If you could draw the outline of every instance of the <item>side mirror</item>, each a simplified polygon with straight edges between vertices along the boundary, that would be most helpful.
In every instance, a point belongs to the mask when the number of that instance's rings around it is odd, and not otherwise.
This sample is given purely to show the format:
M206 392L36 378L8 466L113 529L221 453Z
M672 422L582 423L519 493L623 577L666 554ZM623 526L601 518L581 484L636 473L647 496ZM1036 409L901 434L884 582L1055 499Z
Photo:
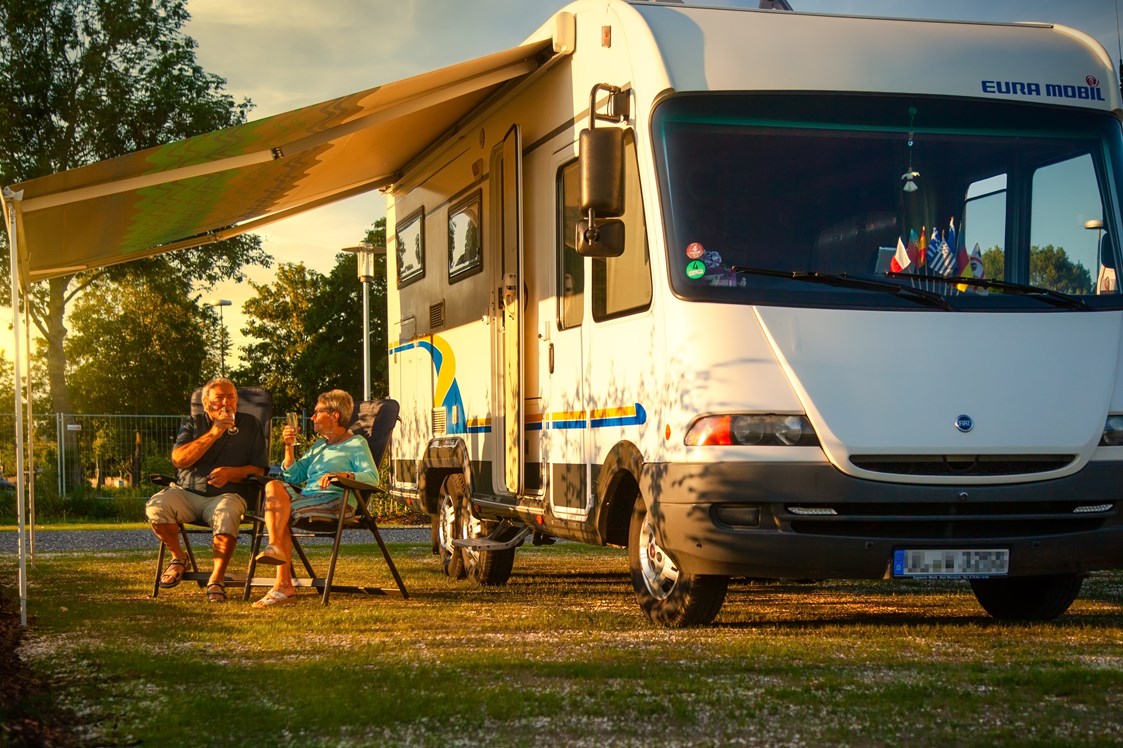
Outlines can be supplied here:
M579 141L580 153L580 209L585 215L590 211L601 217L618 217L624 213L624 129L605 127L593 129L586 129L581 132Z
M619 218L624 212L624 130L616 128L590 128L580 133L580 209L585 218L577 225L576 248L579 255L589 257L619 257L624 251L625 226Z
M1111 235L1105 232L1101 240L1100 255L1100 261L1103 267L1114 270L1116 269L1116 261L1114 248Z

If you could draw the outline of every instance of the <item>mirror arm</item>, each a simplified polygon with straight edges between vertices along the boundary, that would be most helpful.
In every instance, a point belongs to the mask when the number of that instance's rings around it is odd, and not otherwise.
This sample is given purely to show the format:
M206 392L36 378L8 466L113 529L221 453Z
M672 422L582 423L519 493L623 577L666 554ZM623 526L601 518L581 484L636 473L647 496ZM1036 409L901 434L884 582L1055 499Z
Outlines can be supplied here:
M626 121L627 115L627 96L622 96L623 91L620 87L603 83L593 84L590 94L590 116L589 129L595 129L596 121L600 120L618 123ZM597 95L600 90L608 93L607 106L608 112L604 114L597 114Z

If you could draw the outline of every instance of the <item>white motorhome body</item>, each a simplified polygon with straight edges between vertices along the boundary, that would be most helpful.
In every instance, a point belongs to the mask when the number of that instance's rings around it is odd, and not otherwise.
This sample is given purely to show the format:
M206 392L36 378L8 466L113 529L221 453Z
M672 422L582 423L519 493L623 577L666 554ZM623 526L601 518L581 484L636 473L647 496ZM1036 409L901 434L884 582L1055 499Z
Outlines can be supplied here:
M392 493L431 514L445 571L489 584L506 582L518 543L563 538L627 547L639 602L652 619L670 626L706 622L719 612L729 577L816 578L967 577L985 609L1000 617L1050 618L1068 609L1087 571L1123 567L1123 388L1120 384L1123 301L1116 284L1123 161L1118 80L1103 49L1082 33L1052 25L925 22L598 0L578 0L551 19L527 43L554 37L537 70L490 98L408 166L388 191L390 381L403 415L393 446Z

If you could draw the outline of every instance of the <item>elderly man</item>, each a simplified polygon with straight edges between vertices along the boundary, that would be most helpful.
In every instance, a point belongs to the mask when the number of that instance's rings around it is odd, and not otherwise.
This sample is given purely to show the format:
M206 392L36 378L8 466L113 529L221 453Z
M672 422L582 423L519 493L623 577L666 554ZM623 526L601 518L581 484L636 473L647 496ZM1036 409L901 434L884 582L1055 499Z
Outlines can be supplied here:
M180 543L179 523L203 521L212 528L213 569L206 588L206 599L210 602L225 602L225 572L235 547L241 521L246 510L246 500L255 488L243 483L249 475L267 473L267 448L260 422L253 415L237 412L237 390L230 380L218 376L203 387L202 398L205 415L186 419L181 426L170 458L177 471L176 482L154 495L146 504L146 513L155 533L167 546L173 556L159 582L163 589L177 586L186 570L187 557Z

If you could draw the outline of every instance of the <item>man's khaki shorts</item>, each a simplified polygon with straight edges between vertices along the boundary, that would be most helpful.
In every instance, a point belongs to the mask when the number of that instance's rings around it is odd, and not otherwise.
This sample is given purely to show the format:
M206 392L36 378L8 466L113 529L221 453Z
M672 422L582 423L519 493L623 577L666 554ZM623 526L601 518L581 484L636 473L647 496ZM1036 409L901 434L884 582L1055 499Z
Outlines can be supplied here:
M237 536L246 507L245 501L239 494L231 492L215 496L202 496L185 490L177 485L173 484L150 498L146 505L146 514L149 522L153 524L203 522L211 527L214 535L223 534Z

